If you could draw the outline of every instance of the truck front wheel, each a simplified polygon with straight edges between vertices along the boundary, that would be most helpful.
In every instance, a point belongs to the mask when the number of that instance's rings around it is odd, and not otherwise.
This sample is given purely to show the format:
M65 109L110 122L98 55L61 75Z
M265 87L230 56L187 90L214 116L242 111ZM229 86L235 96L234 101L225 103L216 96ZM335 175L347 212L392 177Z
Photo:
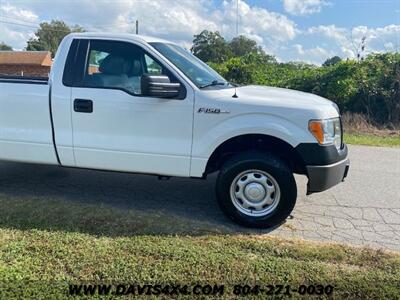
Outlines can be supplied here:
M254 152L247 152L236 155L224 163L217 178L216 191L218 202L223 212L236 222L244 226L260 228L270 228L281 224L291 213L295 205L297 194L297 189L295 180L292 172L286 163L273 154Z

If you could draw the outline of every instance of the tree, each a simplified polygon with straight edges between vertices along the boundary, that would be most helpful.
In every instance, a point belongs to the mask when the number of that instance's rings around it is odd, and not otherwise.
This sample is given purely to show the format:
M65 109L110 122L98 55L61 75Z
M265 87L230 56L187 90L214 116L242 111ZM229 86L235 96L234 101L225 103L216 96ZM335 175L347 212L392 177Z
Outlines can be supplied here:
M191 48L192 53L203 61L208 62L220 63L226 61L232 54L229 46L225 39L222 37L218 31L214 32L211 32L207 30L203 30L200 34L194 36L193 45Z
M257 42L242 35L239 36L234 38L229 42L229 44L230 48L234 56L239 57L243 56L250 53L265 54L265 53L261 47L257 45Z
M326 60L322 65L322 66L326 67L334 65L342 61L342 60L339 56L336 56L332 57Z
M68 34L72 32L82 32L85 30L83 28L77 25L70 27L64 22L59 20L53 20L49 23L45 22L40 23L40 28L36 31L35 36L27 41L27 45L26 50L35 51L41 51L45 50L50 51L53 58L60 43L64 37Z
M5 43L3 42L1 42L0 45L0 51L13 51L13 48Z

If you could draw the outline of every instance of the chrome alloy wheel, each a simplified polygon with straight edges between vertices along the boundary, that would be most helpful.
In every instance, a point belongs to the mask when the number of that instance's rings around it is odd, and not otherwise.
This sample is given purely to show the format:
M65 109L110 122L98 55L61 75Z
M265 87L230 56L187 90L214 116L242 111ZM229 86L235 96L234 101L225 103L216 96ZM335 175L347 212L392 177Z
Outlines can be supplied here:
M266 172L259 170L247 170L236 176L231 185L230 190L231 199L235 207L241 212L249 216L259 217L268 215L274 211L279 203L280 199L280 188L275 178Z

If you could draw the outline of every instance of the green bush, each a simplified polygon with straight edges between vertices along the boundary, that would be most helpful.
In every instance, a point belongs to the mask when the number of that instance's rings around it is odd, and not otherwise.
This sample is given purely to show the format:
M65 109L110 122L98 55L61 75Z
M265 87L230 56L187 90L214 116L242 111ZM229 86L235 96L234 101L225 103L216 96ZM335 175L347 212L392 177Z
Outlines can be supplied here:
M240 84L253 84L274 86L294 89L316 94L336 102L342 111L356 112L365 114L374 124L400 126L400 53L371 54L364 61L343 60L322 67L301 63L278 63L273 57L263 54L251 53L240 57L233 57L222 63L209 64L228 80Z

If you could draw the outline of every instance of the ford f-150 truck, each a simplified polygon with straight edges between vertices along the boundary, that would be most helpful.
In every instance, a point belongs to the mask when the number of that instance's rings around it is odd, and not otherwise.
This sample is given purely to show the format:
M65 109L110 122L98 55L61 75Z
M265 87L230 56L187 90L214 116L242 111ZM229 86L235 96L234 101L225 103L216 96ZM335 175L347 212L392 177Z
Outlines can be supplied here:
M346 146L343 142L342 128L338 107L332 102L315 95L286 89L261 86L237 86L228 82L210 67L176 44L156 38L134 35L91 33L74 33L65 37L60 45L48 78L0 77L0 159L4 160L82 168L152 174L164 177L175 176L201 178L218 171L216 194L221 209L233 220L245 226L264 228L279 225L289 216L296 202L297 189L293 173L303 174L308 177L307 193L321 192L341 182L347 175L349 164Z

